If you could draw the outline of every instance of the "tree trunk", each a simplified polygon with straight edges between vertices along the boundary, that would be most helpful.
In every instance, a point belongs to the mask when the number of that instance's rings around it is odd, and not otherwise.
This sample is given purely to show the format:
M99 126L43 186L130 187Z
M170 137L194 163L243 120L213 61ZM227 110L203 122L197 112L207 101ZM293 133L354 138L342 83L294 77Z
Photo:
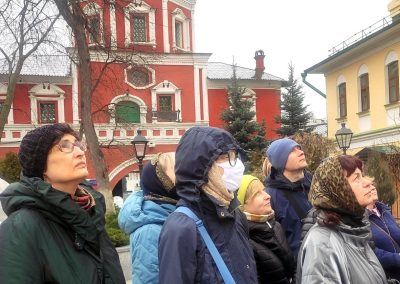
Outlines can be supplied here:
M81 121L89 151L95 171L97 184L97 188L104 196L106 204L106 214L115 212L112 193L109 187L109 181L108 172L105 161L103 152L101 150L95 130L91 114L92 112L91 105L93 89L91 71L90 54L86 38L85 27L85 17L80 6L80 1L74 0L67 1L63 0L54 0L64 18L72 29L75 39L75 47L78 53L79 64L79 81L81 88Z

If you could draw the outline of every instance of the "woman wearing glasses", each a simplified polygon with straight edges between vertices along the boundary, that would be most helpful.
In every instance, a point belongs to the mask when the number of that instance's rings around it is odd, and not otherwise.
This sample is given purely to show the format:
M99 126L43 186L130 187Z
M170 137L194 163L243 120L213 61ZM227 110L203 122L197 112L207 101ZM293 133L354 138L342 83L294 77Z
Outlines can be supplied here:
M25 135L21 143L18 155L22 170L20 182L11 184L0 196L1 204L8 217L0 226L0 275L1 283L125 283L117 252L111 242L104 228L104 216L105 206L103 196L82 182L88 174L85 155L86 144L80 140L76 132L68 124L53 124L36 128Z
M184 213L174 212L169 215L162 228L159 241L159 279L160 283L186 284L191 283L233 283L224 280L222 275L228 275L237 283L257 283L257 272L252 250L249 243L246 217L240 212L238 200L235 195L244 171L244 166L237 153L242 150L231 134L221 129L209 127L192 127L182 137L177 148L175 158L176 191L180 199L177 205L178 209L182 206L188 208L201 219L212 241L220 254L222 261L216 261L220 264L225 263L228 273L224 274L218 267L198 230L194 221Z

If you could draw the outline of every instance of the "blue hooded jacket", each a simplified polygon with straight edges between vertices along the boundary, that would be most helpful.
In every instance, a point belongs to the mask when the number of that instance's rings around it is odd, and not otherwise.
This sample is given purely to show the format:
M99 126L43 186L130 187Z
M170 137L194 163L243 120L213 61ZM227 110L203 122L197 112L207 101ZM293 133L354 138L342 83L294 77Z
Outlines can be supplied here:
M297 182L291 182L279 171L272 169L271 173L266 180L266 186L268 194L271 196L271 205L275 213L275 218L282 226L285 231L286 237L296 261L301 242L302 220L306 217L308 212L312 207L311 203L308 200L308 195L311 184L312 176L308 171L304 171L304 179Z
M133 283L138 284L144 283L149 284L158 283L158 274L159 270L158 263L158 240L162 226L169 214L175 210L175 206L170 204L159 204L149 200L144 200L143 191L138 191L130 195L125 202L123 207L120 212L118 218L118 222L121 229L126 233L130 235L130 248L132 259L132 277Z
M384 203L376 202L376 206L381 215L381 218L374 214L369 213L369 218L371 225L372 236L375 244L375 248L374 251L378 258L388 277L396 279L400 281L400 229L391 213L389 208Z
M235 197L228 208L219 206L215 199L207 195L199 188L208 181L208 171L220 154L226 153L230 150L241 150L239 146L229 133L221 129L206 127L194 127L187 131L180 140L176 153L176 161L175 168L177 193L181 199L176 206L188 206L203 222L209 234L236 283L257 283L257 272L252 250L249 243L247 224L244 216L238 208L239 204ZM160 275L160 283L186 284L191 283L223 283L223 280L193 220L182 213L174 212L167 219L161 231L159 247Z

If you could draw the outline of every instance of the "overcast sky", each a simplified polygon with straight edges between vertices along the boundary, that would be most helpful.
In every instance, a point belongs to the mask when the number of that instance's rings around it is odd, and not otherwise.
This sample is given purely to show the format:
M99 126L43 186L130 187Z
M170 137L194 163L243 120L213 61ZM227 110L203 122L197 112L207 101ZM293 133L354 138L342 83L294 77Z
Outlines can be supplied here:
M256 50L263 49L265 54L265 72L287 80L288 74L288 62L292 62L295 69L295 75L301 83L300 73L312 66L327 58L329 54L328 50L362 30L381 20L389 14L387 7L389 0L262 0L197 0L195 14L195 52L208 52L213 54L209 61L232 63L233 56L238 66L255 68L254 54ZM306 95L306 104L310 105L309 109L314 113L316 118L326 118L325 100L320 95L304 85L303 91ZM309 75L306 79L325 93L325 81L323 75Z

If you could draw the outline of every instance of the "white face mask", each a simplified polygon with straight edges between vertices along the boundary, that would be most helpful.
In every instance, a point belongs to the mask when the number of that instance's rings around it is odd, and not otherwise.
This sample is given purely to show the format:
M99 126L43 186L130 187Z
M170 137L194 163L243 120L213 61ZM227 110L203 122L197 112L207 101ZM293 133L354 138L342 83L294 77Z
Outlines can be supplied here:
M239 158L234 166L230 165L229 161L228 161L221 163L217 163L218 166L224 169L224 173L223 174L222 179L227 190L231 192L235 192L239 187L243 176L244 170L245 169L244 165L240 159Z

